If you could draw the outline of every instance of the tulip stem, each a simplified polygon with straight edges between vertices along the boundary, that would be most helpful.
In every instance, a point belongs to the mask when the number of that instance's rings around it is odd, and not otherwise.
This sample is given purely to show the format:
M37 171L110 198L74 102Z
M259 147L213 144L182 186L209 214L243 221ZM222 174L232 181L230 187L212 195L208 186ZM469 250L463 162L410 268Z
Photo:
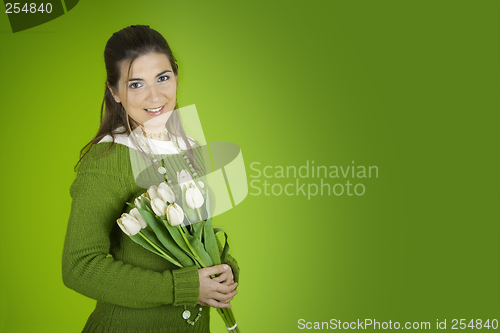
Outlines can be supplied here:
M203 220L201 216L201 214L198 208L196 208L196 210L198 214L198 216L201 222Z
M203 268L207 268L206 267L199 256L198 255L186 237L180 225L177 226L185 242L196 259L200 264Z
M182 229L186 232L188 232L186 227L183 222L182 224L181 222L181 225Z
M230 320L231 325L234 325L236 322L233 312L231 308L225 308L225 310L226 310L229 317L229 322ZM237 332L240 332L238 328Z
M181 268L183 268L183 266L177 261L171 257L162 250L155 244L148 239L142 232L139 232L140 235L152 246L163 255L161 256L163 257L175 265Z

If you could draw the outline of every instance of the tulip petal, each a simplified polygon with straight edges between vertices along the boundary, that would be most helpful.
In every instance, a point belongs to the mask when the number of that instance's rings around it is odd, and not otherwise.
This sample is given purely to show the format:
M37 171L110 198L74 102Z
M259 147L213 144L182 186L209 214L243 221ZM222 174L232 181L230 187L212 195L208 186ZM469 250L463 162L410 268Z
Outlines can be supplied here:
M131 236L130 232L128 231L122 222L120 218L119 220L118 218L117 223L122 231L126 234L126 235Z
M186 197L187 189L185 186L183 189L183 192L181 196L182 200L182 205L184 208L184 213L189 223L193 224L194 223L199 221L199 219L195 210L191 209L187 203Z
M175 202L175 195L172 189L164 182L162 182L158 187L157 191L158 195L164 202L168 202L171 203Z
M134 201L134 205L138 208L141 208L141 204L139 200L138 199L137 197Z
M203 194L202 196L201 192L197 186L192 185L187 189L186 194L186 202L191 209L194 209L199 208L203 205L204 201Z
M137 208L135 208L130 211L130 215L134 216L138 221L140 224L141 228L146 228L148 225L146 221L142 216Z
M184 169L179 172L177 172L177 177L178 183L181 188L181 189L188 186L188 183L193 181L192 177L188 171Z
M168 205L166 213L168 222L171 226L175 226L179 225L183 222L184 214L178 205L174 203L175 204Z
M150 200L152 200L159 197L158 193L158 189L157 186L153 185L148 188L147 193Z
M121 217L117 220L117 222L122 231L129 236L132 236L136 234L142 229L140 224L138 220L133 216L129 214L125 213L123 213Z
M156 215L161 216L165 216L167 207L166 203L161 199L160 198L156 198L151 201L151 207Z

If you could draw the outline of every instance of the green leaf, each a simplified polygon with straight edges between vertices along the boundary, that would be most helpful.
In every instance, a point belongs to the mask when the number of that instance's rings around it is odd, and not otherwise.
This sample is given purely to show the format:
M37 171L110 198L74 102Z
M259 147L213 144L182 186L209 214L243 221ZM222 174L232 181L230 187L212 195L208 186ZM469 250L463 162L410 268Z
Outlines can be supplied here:
M159 240L154 232L149 228L145 228L140 231L146 236L146 237L158 247L162 250L168 253L169 252ZM142 236L141 239L143 239Z
M204 244L206 252L209 254L215 266L221 264L217 242L215 235L214 230L211 223L211 218L207 219L204 225L203 230Z
M205 266L208 267L214 266L214 262L209 254L205 249L202 242L196 238L196 237L189 234L185 234L186 237L195 251L202 261Z
M208 185L206 185L206 195L204 204L200 209L203 220L208 220L206 219L211 218L210 213L210 207L209 196Z
M183 252L189 256L194 263L196 263L197 262L195 257L191 252L182 235L179 230L176 226L174 227L170 225L167 221L162 219L162 224L168 232L175 243Z
M139 208L134 204L132 204L128 202L125 203L130 207L131 207L131 209L135 208Z
M221 262L224 262L227 255L229 251L228 237L226 232L223 231L225 230L218 228L214 228L215 235L216 234L219 232L223 232L225 237L225 243L220 258Z
M202 221L191 225L194 231L193 236L194 236L199 240L201 241L202 234L204 225L205 225L206 221Z
M153 209L152 211L150 204L150 201L145 198L141 196L140 195L139 200L142 209L145 209L154 215Z
M157 238L166 249L181 263L183 267L186 267L195 265L194 258L190 258L183 250L184 250L171 235L162 222L154 215L148 211L144 209L139 209L139 211L154 232Z
M168 251L163 247L156 237L154 233L150 230L146 229L143 229L137 234L129 237L135 242L142 246L146 249L158 255L172 263L177 266L182 266L182 264ZM154 246L148 242L149 241L154 244ZM147 240L143 238L145 237L149 240Z
M158 255L164 257L158 251L141 236L139 234L135 234L137 235L129 236L133 241L142 246L146 249Z
M185 225L183 224L185 223L181 223L180 225L184 232L185 233L189 233L189 231ZM167 221L168 223L168 220Z

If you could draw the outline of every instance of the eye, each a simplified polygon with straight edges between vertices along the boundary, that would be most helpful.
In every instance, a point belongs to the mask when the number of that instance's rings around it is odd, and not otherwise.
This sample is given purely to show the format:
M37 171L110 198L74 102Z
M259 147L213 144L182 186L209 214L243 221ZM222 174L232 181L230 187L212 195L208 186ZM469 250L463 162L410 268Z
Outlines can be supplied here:
M137 89L143 86L142 85L140 82L133 82L135 83L131 83L129 86L129 88L133 89Z
M166 75L159 77L158 81L160 82L164 82L170 79L170 76Z

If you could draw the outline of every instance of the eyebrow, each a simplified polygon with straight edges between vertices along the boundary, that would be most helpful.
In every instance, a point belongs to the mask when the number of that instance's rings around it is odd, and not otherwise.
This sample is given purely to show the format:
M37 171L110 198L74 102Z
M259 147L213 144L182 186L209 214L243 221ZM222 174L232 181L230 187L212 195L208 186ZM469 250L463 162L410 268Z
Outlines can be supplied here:
M170 70L166 70L156 75L156 78L163 75L164 74L168 72L173 72ZM143 79L139 78L132 78L127 81L143 81Z

